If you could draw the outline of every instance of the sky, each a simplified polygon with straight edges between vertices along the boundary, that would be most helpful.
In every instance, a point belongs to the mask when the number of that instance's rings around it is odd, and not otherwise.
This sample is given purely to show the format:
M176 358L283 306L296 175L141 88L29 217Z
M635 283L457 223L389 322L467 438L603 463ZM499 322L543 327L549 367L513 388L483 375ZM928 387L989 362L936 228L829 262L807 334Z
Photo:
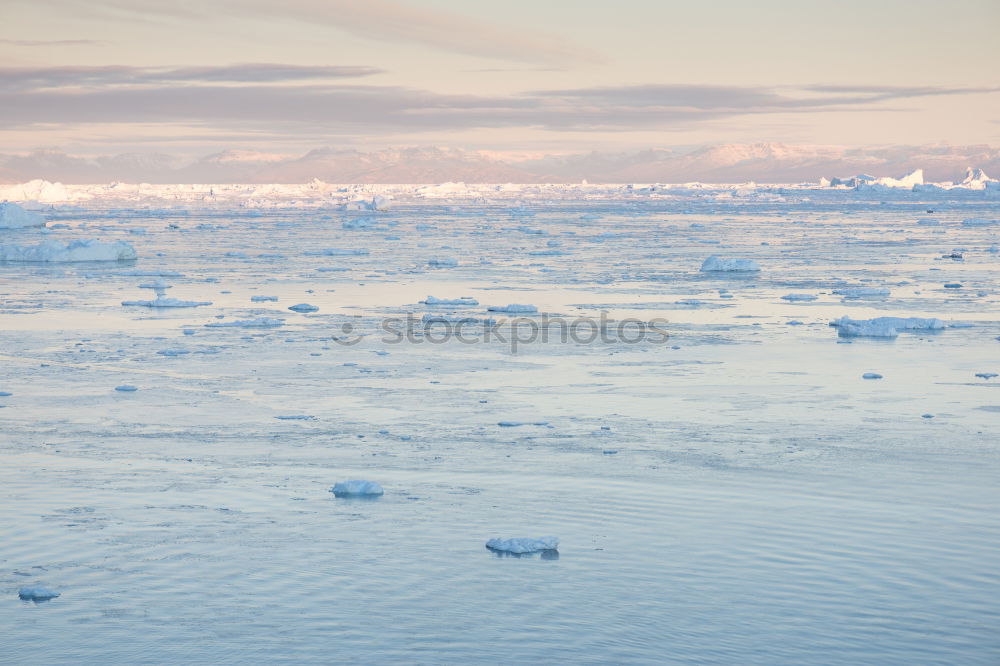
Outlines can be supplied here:
M370 149L405 146L435 146L531 154L755 142L857 146L1000 143L1000 3L996 0L837 0L783 0L675 2L671 0L508 0L490 3L470 0L2 0L0 18L0 154L52 148L86 156L136 151L196 155L232 148L291 154L322 146Z

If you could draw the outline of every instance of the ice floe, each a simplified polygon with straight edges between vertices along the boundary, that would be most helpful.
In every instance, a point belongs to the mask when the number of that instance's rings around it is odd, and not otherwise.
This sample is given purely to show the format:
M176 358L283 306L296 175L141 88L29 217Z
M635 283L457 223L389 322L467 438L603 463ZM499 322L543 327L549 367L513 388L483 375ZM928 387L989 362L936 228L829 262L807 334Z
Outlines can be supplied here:
M237 320L225 322L213 322L203 325L209 328L227 328L231 327L240 328L266 328L279 327L284 324L284 320L276 318L261 317L257 318L244 320Z
M486 548L495 551L517 554L525 554L546 551L557 550L559 545L559 539L552 536L546 536L537 538L510 538L506 539L496 538L489 539L486 543Z
M509 304L504 306L488 306L487 310L492 312L526 314L538 313L538 310L536 306L528 304Z
M831 290L833 294L840 295L847 299L882 298L890 296L890 291L888 288L878 287L856 286L858 287L844 287Z
M319 310L319 307L311 304L305 303L300 303L288 307L287 309L295 312L304 313L315 312Z
M725 258L713 255L705 259L700 268L700 272L756 272L761 270L760 266L754 260L743 258Z
M59 597L60 593L46 587L38 586L33 587L24 587L19 590L18 595L21 600L34 601L38 602L50 600Z
M380 484L374 481L360 480L351 480L347 481L338 482L331 488L331 492L337 497L369 497L380 496L384 494L384 490Z
M174 298L166 297L166 289L172 288L172 286L159 279L152 282L140 284L140 288L153 290L155 294L155 298L151 300L122 301L122 306L137 306L153 308L187 308L212 305L212 302L189 301L181 300Z
M432 296L428 296L424 301L420 302L427 305L454 306L474 306L479 305L478 301L471 297L462 297L455 299L439 298Z
M935 318L924 318L912 317L908 318L896 317L881 317L865 320L855 320L845 316L830 323L830 326L838 327L838 336L846 337L896 338L900 331L920 331L941 330L946 327L945 323Z
M452 268L458 266L458 261L453 258L433 258L428 261L429 266L437 268Z
M23 246L12 244L0 245L0 261L35 263L61 263L135 260L137 256L135 249L130 245L122 241L104 242L92 239L72 241L66 244L56 240L48 240L34 246Z

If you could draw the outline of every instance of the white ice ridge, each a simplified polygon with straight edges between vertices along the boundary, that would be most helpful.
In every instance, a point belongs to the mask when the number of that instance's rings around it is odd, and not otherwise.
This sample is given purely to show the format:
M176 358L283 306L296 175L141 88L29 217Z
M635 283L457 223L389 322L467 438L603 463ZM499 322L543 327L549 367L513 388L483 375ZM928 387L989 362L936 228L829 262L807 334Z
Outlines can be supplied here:
M716 255L712 255L705 259L700 269L701 272L755 272L761 270L760 266L754 261L750 259L740 258L723 258Z
M0 204L0 229L15 229L45 226L46 220L40 215L33 212L27 211L15 203L5 202Z
M421 303L428 305L449 305L447 306L463 305L474 306L479 304L478 301L471 297L462 297L455 299L438 298L430 295Z
M486 310L493 312L530 314L539 312L536 306L528 304L509 304L504 306L489 306Z
M378 496L384 495L384 491L381 485L374 481L358 480L350 480L348 481L338 482L331 488L331 492L337 497Z
M486 547L492 550L517 554L524 554L558 549L559 541L557 537L548 536L536 538L512 538L508 539L492 538L486 542Z
M845 316L837 320L831 321L830 326L838 327L838 336L843 337L858 337L897 338L899 331L915 331L940 330L945 328L944 322L935 318L922 318L882 317L866 320L854 320Z
M49 240L34 246L0 245L0 261L34 263L39 262L52 263L90 262L99 261L124 261L135 260L137 256L135 249L124 241L104 242L92 239L71 241L68 245L55 240Z

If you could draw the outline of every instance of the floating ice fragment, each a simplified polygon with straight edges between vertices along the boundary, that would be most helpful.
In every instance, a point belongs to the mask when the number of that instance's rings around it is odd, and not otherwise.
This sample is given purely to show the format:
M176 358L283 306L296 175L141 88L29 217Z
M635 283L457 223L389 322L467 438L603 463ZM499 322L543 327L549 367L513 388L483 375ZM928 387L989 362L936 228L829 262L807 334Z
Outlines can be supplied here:
M864 337L893 338L897 337L899 331L925 330L938 330L946 328L944 322L935 318L922 318L880 317L868 320L854 320L846 316L829 323L830 325L838 328L838 336L843 337Z
M486 309L493 312L514 313L537 313L537 307L529 304L509 304L505 306L490 306Z
M158 351L157 354L170 357L185 355L190 353L190 350L184 349L167 349Z
M274 417L279 420L304 420L302 421L311 420L315 420L315 417L310 415L279 415Z
M374 481L358 480L350 480L348 481L338 482L331 488L331 492L337 497L362 497L367 496L371 497L384 495L384 491L381 485Z
M952 283L945 283L943 286L948 289L959 289L963 287L964 286L960 283L950 282Z
M559 540L557 537L548 536L536 538L514 538L506 539L494 538L490 539L485 543L488 550L518 554L524 554L545 551L557 550L559 545Z
M701 272L756 272L761 270L759 265L754 261L750 259L740 258L723 258L716 255L713 255L705 259L700 269Z
M262 317L248 320L238 320L226 322L213 322L203 325L206 327L213 328L234 327L257 328L263 328L278 327L282 326L284 322L282 319Z
M305 303L301 303L291 306L289 306L288 309L293 311L302 313L315 312L319 310L320 307Z
M781 299L794 302L799 301L813 301L817 300L817 296L810 294L793 293L782 296Z
M136 252L132 246L122 241L104 242L92 239L71 241L67 244L54 240L48 240L34 246L0 245L0 262L51 263L59 263L136 260L137 256Z
M0 204L0 229L16 229L45 226L46 221L41 215L24 209L16 203L5 202Z
M251 302L274 302L278 301L278 297L274 296L255 295L251 297Z
M833 294L841 295L848 299L875 298L889 297L891 291L887 288L877 287L862 287L845 287L832 290Z
M9 397L13 395L11 392L4 391L0 391L0 397Z
M138 390L137 386L129 385L119 385L121 386L116 386L114 390L120 392L134 392Z
M421 303L428 305L445 305L452 306L456 305L469 306L474 306L479 304L477 300L471 297L462 297L455 299L438 298L430 295Z
M1000 220L993 219L973 218L967 218L962 221L962 226L976 227L997 225L1000 224Z
M60 596L60 593L45 587L38 586L36 587L25 587L20 589L18 595L20 599L25 600L38 602L47 601Z
M433 258L428 261L428 265L432 267L441 268L449 268L458 266L458 260L451 258Z
M984 372L982 373L976 373L974 377L981 378L987 380L997 377L998 375L997 373L989 372Z
M862 375L863 379L881 379L884 377L881 374L872 372L867 372Z

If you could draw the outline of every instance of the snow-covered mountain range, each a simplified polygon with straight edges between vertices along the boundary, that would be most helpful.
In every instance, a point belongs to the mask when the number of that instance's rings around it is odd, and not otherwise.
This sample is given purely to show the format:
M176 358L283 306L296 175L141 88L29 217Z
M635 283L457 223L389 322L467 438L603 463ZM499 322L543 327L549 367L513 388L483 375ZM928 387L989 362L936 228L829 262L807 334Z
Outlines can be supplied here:
M471 183L571 183L579 182L624 183L742 182L787 183L869 174L875 177L896 177L922 168L927 181L962 181L969 167L1000 173L1000 149L985 145L961 146L896 146L873 148L855 148L758 143L707 146L696 150L652 149L634 152L509 157L498 153L442 148L411 148L370 151L319 148L298 156L245 150L225 150L193 161L161 153L130 153L111 156L81 157L47 149L24 155L0 155L0 182L15 183L38 179L68 183L134 182L163 183L304 183L316 178L325 182L362 184L466 182Z

